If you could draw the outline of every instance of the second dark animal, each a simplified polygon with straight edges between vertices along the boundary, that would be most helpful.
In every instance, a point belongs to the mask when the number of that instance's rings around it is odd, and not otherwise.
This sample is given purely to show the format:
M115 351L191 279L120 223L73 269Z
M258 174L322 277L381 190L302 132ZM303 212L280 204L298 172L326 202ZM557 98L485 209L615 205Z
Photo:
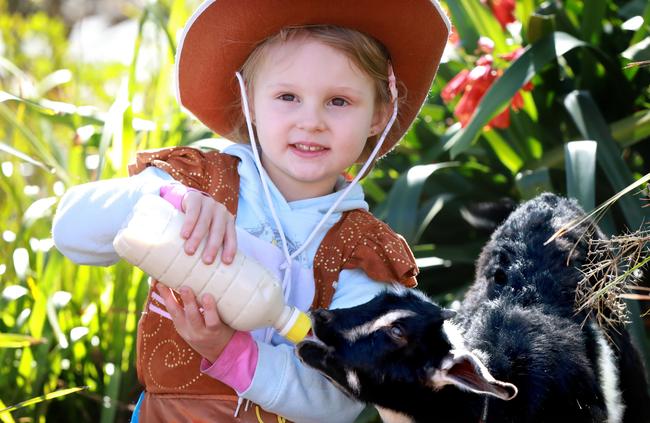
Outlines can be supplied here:
M581 236L587 228L583 224L547 246L543 243L562 225L585 214L574 202L548 193L521 205L494 233L478 260L476 278L457 315L440 307L417 291L397 289L381 294L367 304L344 310L319 310L313 313L314 334L319 339L300 343L297 354L307 364L319 370L351 396L376 406L386 422L577 422L649 422L650 416L645 371L636 349L622 328L611 329L606 333L584 316L574 312L575 287L581 276L579 269L587 255L587 238ZM591 231L589 237L603 237L599 231Z

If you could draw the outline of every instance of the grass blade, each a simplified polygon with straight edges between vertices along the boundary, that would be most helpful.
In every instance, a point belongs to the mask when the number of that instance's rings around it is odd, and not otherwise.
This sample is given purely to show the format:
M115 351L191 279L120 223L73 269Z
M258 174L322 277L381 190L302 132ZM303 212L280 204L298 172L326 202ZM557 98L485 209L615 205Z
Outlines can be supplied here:
M50 168L43 163L32 158L28 155L4 143L0 142L0 151L4 151L4 152L16 157L21 160L34 165L48 172L52 172L54 169Z
M84 390L88 389L87 385L81 387L69 388L56 391L27 400L0 410L0 414L12 412L18 409L23 408L27 406L32 405L60 397L68 395Z
M22 348L27 347L45 342L45 339L38 339L30 336L17 334L4 333L0 333L0 348Z
M0 413L0 422L5 423L15 423L15 421L11 415L12 414L6 413ZM2 400L0 400L0 409L4 409L7 407L6 406Z

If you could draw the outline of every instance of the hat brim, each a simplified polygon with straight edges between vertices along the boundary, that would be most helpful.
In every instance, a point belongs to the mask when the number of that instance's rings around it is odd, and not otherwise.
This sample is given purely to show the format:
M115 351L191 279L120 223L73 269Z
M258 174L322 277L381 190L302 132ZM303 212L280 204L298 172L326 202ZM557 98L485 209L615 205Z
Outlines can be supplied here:
M235 75L258 43L286 26L327 24L350 28L374 37L388 48L396 77L406 88L406 99L401 105L398 119L400 131L392 131L382 147L380 155L387 153L399 141L415 118L425 100L437 70L448 37L450 26L448 19L435 1L426 0L210 0L203 3L186 24L177 50L176 65L177 96L181 105L217 134L226 135L232 133L241 111L232 107L238 99L239 91Z

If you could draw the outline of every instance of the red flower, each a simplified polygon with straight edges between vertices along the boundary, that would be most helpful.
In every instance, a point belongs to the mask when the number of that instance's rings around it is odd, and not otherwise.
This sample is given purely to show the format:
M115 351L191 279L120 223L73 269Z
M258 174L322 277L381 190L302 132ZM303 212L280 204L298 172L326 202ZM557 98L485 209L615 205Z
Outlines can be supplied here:
M452 26L451 32L449 36L448 42L452 45L455 46L459 46L461 41L455 26Z
M481 36L478 41L478 47L480 51L486 54L490 54L493 52L495 45L494 41L490 39L491 38L485 36Z
M506 108L498 115L494 117L487 126L485 127L489 129L494 128L499 128L504 129L510 126L510 109Z
M516 21L514 14L515 8L515 0L481 0L483 4L487 4L491 8L492 12L501 25L504 30L507 24L511 23Z
M443 89L441 93L442 99L447 103L451 101L456 95L464 89L468 82L469 69L463 69L455 76L451 79Z
M510 52L505 54L499 55L499 57L509 62L517 59L523 54L525 50L521 47L520 47Z
M462 95L454 110L454 115L464 128L469 121L482 98L491 86L502 74L502 70L495 69L492 55L485 54L477 60L476 65L471 71L464 69L451 79L441 92L441 97L446 104L450 102L458 95ZM493 118L485 127L490 128L507 128L510 124L510 107L514 110L520 110L524 105L524 101L520 91L514 95L509 107ZM523 53L523 49L519 49L507 55L506 60L512 60L518 57ZM523 88L528 91L532 90L532 85L529 81Z

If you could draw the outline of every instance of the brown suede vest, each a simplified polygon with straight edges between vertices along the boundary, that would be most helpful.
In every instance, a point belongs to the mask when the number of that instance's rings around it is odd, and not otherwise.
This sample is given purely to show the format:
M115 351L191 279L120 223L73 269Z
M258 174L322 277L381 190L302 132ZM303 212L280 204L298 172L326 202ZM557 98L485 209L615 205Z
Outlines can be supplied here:
M201 358L175 331L172 321L148 311L146 305L137 328L137 366L138 378L145 388L146 393L140 409L139 418L141 422L285 422L284 418L268 412L255 405L246 410L242 407L238 416L233 416L238 396L231 388L199 371ZM353 210L344 213L341 219L330 229L321 243L314 258L315 296L311 308L327 308L331 302L340 271L344 269L361 268L374 280L388 282L395 281L407 287L415 287L418 270L412 253L405 241L385 224L364 210ZM129 165L129 174L137 174L150 165L160 168L185 185L207 193L217 201L222 202L232 214L236 215L239 187L238 158L214 151L204 152L187 146L138 153L135 164ZM150 291L146 302L165 308L152 297Z

